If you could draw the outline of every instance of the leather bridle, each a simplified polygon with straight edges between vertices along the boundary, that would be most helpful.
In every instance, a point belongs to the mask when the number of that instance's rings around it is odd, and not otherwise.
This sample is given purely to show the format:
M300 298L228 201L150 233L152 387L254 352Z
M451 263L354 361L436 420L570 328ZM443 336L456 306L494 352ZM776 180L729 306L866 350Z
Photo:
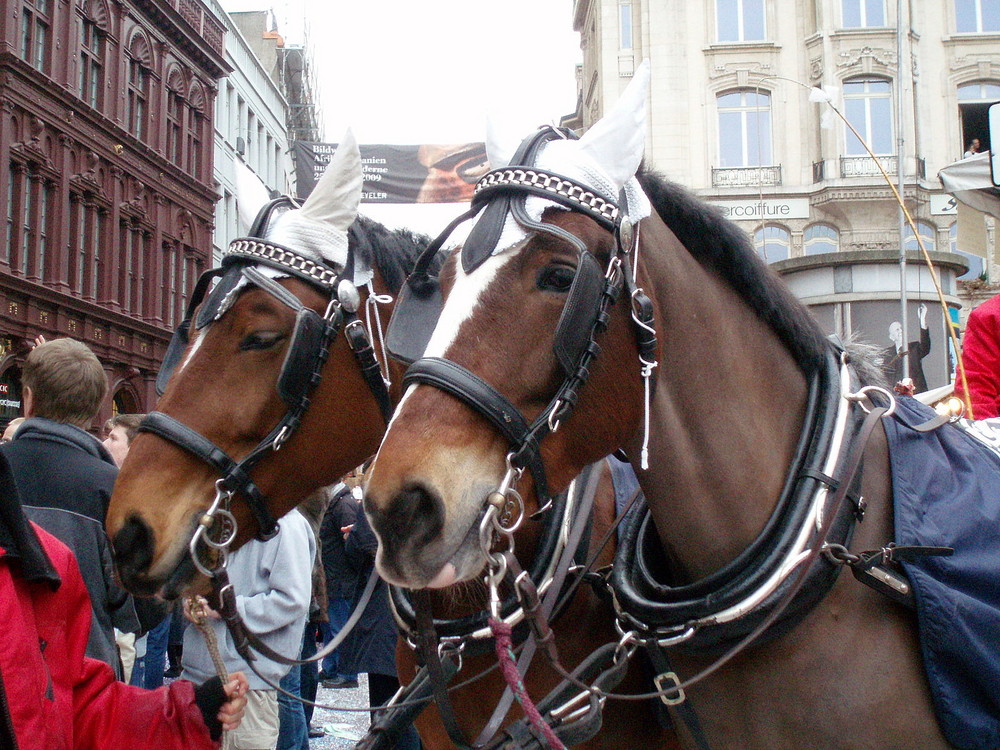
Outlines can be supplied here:
M387 424L392 415L392 403L364 323L358 316L360 297L354 282L354 254L350 247L345 268L337 270L308 259L294 250L253 236L234 240L218 269L209 270L199 279L186 314L171 343L158 380L158 390L164 385L186 349L191 325L202 328L226 314L241 278L266 292L296 313L296 322L276 388L288 406L282 418L258 444L238 461L203 435L168 414L154 410L140 423L139 430L159 435L215 468L220 474L211 520L204 520L191 544L194 563L206 574L211 573L200 563L197 544L200 537L217 549L223 549L235 534L235 527L214 530L211 540L206 527L221 517L227 526L235 523L228 509L229 500L237 495L244 499L257 524L257 539L266 540L277 534L277 522L267 506L267 499L250 474L260 460L281 448L300 424L322 375L329 349L342 330ZM329 300L322 315L306 306L292 293L256 268L259 264L307 282ZM194 319L213 278L223 277ZM274 201L262 213L274 209Z

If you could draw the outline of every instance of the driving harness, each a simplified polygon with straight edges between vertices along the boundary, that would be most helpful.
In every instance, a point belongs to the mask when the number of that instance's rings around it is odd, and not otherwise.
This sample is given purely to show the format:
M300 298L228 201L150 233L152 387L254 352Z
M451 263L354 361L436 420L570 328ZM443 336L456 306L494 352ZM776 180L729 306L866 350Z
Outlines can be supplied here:
M247 237L232 241L220 268L203 272L192 294L186 315L170 342L157 381L157 392L161 395L189 345L192 322L197 332L225 315L245 279L294 311L296 319L276 388L288 408L279 423L239 462L202 435L164 412L153 411L140 423L139 430L159 435L216 468L221 476L216 488L227 498L238 495L246 502L258 526L257 538L264 541L277 534L277 522L266 506L266 499L250 475L252 468L264 457L279 449L297 429L320 380L331 345L342 330L387 424L391 416L393 406L366 328L357 314L361 298L354 284L354 246L349 241L347 265L341 271L309 259L294 250L262 239L275 214L297 207L289 197L272 200L259 213ZM329 299L323 315L303 305L295 295L256 268L260 264L308 283ZM353 227L348 237L355 243L359 237ZM209 287L217 277L219 281L209 294Z

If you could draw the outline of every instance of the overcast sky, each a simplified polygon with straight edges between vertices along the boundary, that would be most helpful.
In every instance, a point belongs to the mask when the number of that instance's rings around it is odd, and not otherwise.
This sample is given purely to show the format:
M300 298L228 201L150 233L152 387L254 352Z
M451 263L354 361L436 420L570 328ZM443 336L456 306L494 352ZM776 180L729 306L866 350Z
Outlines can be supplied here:
M336 143L350 126L361 144L445 144L484 140L487 112L525 136L534 127L575 111L576 103L575 66L580 60L579 35L572 30L572 0L431 0L422 3L409 0L220 0L227 11L272 9L287 43L301 43L305 35L314 51L320 101L327 141ZM463 209L460 205L393 206L365 204L362 211L390 225L404 225L433 235Z
M221 0L227 10L272 9L288 42L301 43L304 32L314 52L327 140L337 142L347 126L353 127L360 143L451 143L483 140L487 110L534 125L554 120L576 109L575 64L580 60L579 35L572 30L572 0L432 0L423 3L410 0L272 0Z

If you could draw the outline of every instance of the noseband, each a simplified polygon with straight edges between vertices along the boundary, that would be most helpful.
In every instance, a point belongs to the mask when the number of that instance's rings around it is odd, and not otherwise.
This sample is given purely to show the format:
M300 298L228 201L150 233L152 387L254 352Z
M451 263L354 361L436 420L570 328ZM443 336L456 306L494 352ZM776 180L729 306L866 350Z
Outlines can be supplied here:
M199 560L196 548L200 539L217 549L224 549L235 534L234 520L228 509L229 501L236 493L244 498L258 526L257 538L264 541L277 534L277 522L267 506L265 496L249 474L265 455L278 451L299 426L319 382L332 344L342 330L387 424L392 412L391 400L365 326L357 315L360 298L353 281L354 253L349 248L347 266L339 271L311 260L289 248L251 236L233 241L219 268L205 272L196 285L184 319L172 339L156 382L160 394L187 348L192 321L198 330L221 318L229 308L242 278L271 295L295 313L296 321L276 387L287 408L280 422L239 462L201 434L170 415L155 410L139 425L139 430L156 434L213 466L219 473L216 498L209 512L205 514L191 543L193 560L203 573L212 574ZM255 268L261 264L302 280L325 295L329 301L322 315L304 305L295 295ZM212 279L222 278L205 300ZM208 531L220 517L224 528ZM275 208L272 202L261 213ZM255 226L264 224L259 216Z

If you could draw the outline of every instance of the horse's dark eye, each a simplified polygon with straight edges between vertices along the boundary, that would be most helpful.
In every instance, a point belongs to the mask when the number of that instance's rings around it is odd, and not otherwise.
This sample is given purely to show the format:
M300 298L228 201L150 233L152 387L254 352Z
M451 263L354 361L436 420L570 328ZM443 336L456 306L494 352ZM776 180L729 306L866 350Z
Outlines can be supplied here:
M575 274L575 269L569 266L557 265L551 265L541 269L538 273L536 283L539 290L563 293L568 292L572 284Z
M284 338L284 335L278 332L268 331L260 331L248 335L241 342L239 347L241 351L256 350L263 350L271 348Z

